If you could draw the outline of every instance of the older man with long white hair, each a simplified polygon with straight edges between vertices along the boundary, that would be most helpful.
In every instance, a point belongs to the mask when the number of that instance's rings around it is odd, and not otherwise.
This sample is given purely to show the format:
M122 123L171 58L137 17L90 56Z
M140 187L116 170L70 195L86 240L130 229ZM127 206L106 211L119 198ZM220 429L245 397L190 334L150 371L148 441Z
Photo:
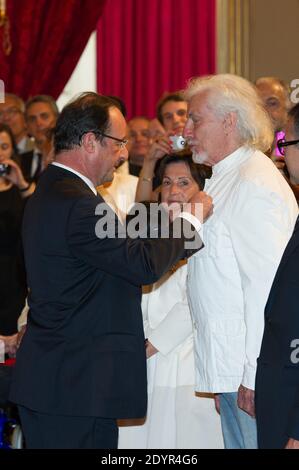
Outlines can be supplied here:
M197 392L214 392L220 411L224 440L227 448L257 448L254 396L256 361L260 349L264 323L264 308L274 276L285 247L292 233L298 212L295 199L287 183L269 158L264 153L271 145L274 136L271 123L253 86L246 80L237 76L225 74L193 79L184 94L188 102L188 118L184 133L196 162L211 166L214 174L206 183L204 190L214 198L214 213L206 222L203 235L205 247L189 261L188 289L195 334L196 387Z

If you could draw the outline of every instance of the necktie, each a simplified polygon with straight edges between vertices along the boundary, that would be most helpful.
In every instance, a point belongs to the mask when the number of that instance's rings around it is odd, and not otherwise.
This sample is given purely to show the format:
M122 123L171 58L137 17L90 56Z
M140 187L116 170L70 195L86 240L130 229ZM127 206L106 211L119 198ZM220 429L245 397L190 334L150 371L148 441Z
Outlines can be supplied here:
M36 169L34 173L34 178L36 181L39 177L42 171L42 154L38 152L37 154L36 152L37 160L37 164Z

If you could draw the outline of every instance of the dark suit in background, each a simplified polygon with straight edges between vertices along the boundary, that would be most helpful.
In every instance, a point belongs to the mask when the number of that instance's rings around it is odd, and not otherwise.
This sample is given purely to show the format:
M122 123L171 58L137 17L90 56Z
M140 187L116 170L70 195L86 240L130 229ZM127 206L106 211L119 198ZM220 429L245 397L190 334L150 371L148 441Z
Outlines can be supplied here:
M258 362L256 381L256 411L259 448L284 448L289 438L299 440L299 224L297 220L294 232L286 248L271 289L265 311L265 327L260 355Z
M37 182L41 173L42 158L42 154L33 150L31 150L20 155L19 159L22 172L26 181L31 182ZM34 169L33 167L33 163L36 158L36 164Z
M50 165L41 176L36 190L26 207L23 232L24 246L29 286L34 286L29 295L30 315L26 332L17 355L16 369L11 391L11 400L30 411L37 412L41 427L43 415L48 416L47 426L52 415L61 416L61 427L66 435L66 428L62 421L68 417L80 417L83 431L86 418L96 417L108 419L143 417L146 413L146 362L141 310L141 285L153 283L177 261L185 256L184 239L138 239L120 238L99 240L94 231L99 218L95 213L96 206L104 200L95 195L83 180L70 171ZM67 437L61 436L58 431L59 437L58 447L69 447ZM79 447L93 447L91 442L75 444Z

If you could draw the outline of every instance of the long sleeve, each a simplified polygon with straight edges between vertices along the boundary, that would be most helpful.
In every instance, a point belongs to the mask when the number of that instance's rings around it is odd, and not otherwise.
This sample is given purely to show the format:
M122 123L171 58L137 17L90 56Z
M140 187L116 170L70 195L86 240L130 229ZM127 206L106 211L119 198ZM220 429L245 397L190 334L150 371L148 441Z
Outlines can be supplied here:
M129 229L134 227L132 219L126 227L118 223L114 213L108 206L108 215L105 220L103 216L99 211L93 199L88 198L77 201L69 217L67 238L69 247L73 255L92 266L100 269L109 274L116 275L136 285L153 283L158 279L175 263L186 255L184 231L180 238L172 236L178 225L182 223L182 219L176 220L170 227L169 236L164 238L152 237L133 237L129 235ZM115 231L107 237L99 238L96 233L105 226L107 219L113 230L115 221ZM195 249L187 250L189 255L198 250L200 246ZM185 220L184 224L191 227L190 223ZM148 218L145 213L145 225Z
M276 193L269 194L269 190L248 181L242 181L242 190L237 191L238 197L233 199L233 208L231 213L230 228L232 243L239 269L244 301L244 313L246 329L245 352L245 363L242 384L250 389L254 389L256 368L256 360L259 354L264 327L264 309L276 271L285 248L291 235L295 221L296 210L291 201L284 200Z

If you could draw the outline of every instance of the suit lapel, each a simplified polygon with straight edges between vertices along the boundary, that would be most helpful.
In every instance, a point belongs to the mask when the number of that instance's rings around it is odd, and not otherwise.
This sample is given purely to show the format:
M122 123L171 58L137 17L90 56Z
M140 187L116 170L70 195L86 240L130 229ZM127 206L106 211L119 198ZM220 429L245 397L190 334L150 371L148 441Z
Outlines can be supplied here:
M298 215L296 222L293 233L285 250L280 263L277 273L278 274L281 270L287 261L289 257L299 243L299 217Z
M298 215L296 222L294 230L292 235L288 243L284 252L278 268L272 285L268 300L266 306L266 310L268 310L271 306L272 302L272 298L275 290L276 285L279 280L280 274L292 253L296 248L299 244L299 217Z
M20 165L23 173L26 180L30 181L32 180L31 175L31 168L33 155L33 151L29 152L27 152L20 155Z

